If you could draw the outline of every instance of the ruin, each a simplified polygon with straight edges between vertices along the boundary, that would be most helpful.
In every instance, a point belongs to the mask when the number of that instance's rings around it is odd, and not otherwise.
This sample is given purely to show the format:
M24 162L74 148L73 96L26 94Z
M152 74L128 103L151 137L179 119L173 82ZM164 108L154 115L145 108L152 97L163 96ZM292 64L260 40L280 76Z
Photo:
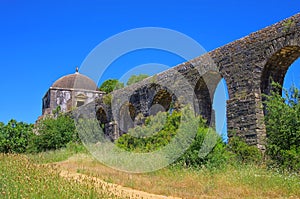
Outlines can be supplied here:
M266 135L266 131L264 121L264 107L263 103L264 99L263 94L269 94L272 88L270 82L274 80L282 85L284 80L285 75L289 67L300 55L300 13L296 15L244 37L189 61L178 65L173 68L146 79L136 84L114 91L111 95L112 103L105 103L103 99L106 96L101 94L95 102L97 117L101 123L105 125L105 131L115 131L109 134L117 135L136 125L138 115L142 115L146 117L160 110L167 111L173 108L176 103L185 102L193 104L196 112L204 117L209 123L213 123L214 113L212 109L213 98L215 90L220 80L224 78L228 87L229 99L227 102L227 126L230 139L234 131L239 136L245 139L249 145L256 145L259 149L264 149L264 143Z

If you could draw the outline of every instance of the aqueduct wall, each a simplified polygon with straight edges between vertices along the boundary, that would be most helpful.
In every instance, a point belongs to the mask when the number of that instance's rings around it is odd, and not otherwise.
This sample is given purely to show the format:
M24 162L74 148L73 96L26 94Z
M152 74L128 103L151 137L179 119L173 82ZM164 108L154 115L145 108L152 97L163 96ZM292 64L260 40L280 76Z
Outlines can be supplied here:
M227 125L230 138L233 132L245 139L248 144L253 145L263 149L266 132L264 122L263 94L269 94L271 88L270 83L271 79L282 84L288 68L300 55L300 13L296 15L272 25L226 45L218 48L208 53L156 75L148 78L138 83L113 92L112 109L107 105L104 105L102 100L96 104L97 110L101 108L102 114L106 112L105 122L111 122L112 114L116 116L114 119L121 130L125 130L135 125L137 115L147 116L161 110L167 110L175 107L177 102L188 102L193 104L197 113L202 115L209 122L213 123L214 113L212 109L212 102L215 90L221 78L224 78L227 84L229 95L229 99L227 102ZM129 119L122 119L125 113Z

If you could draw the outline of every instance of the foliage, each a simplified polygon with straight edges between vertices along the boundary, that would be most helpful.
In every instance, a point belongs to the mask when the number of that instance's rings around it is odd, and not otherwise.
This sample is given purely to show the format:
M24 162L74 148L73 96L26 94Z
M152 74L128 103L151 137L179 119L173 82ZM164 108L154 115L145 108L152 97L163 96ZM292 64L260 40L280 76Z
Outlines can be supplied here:
M176 133L176 129L177 129L180 121L181 113L174 111L171 115L166 113L160 112L156 114L158 115L148 117L145 122L145 126L138 126L129 130L127 134L122 135L116 142L118 147L129 151L142 152L147 152L154 151L164 146L169 143Z
M85 144L86 145L95 144L101 142L103 142L105 139L105 135L101 125L99 125L99 121L95 118L81 118L77 121L76 126L76 130L77 132L80 136L81 142Z
M107 93L111 93L114 90L116 90L124 87L124 85L121 81L120 83L117 79L109 79L105 81L104 81L100 87L99 88L100 91L103 91Z
M129 78L127 82L127 86L128 86L141 81L146 78L150 76L146 74L141 74L139 75L133 75Z
M272 163L285 169L299 171L300 169L300 105L299 101L300 99L300 95L299 91L296 87L292 86L289 90L283 89L284 97L281 96L278 91L282 90L282 87L277 83L273 83L272 85L274 89L270 96L266 96L267 99L265 103L267 113L265 119L267 134L267 153L271 159Z
M33 125L32 124L28 124L21 122L17 122L17 121L13 119L9 121L7 125L5 125L2 123L0 123L0 152L5 153L24 153L26 150L27 145L29 140L33 133L32 131L33 127Z
M204 119L200 116L195 118L195 124L180 129L183 131L180 136L184 136L193 130L188 127L194 128L198 128L197 133L193 141L188 139L191 139L187 137L175 138L182 141L177 146L187 149L176 161L173 165L188 167L198 167L205 164L214 167L226 162L229 156L225 148L225 145L219 135L214 131L208 128ZM128 151L141 152L151 152L159 149L170 143L172 139L174 140L182 118L182 113L177 111L173 111L172 114L159 112L158 114L147 118L144 126L138 126L129 130L128 134L122 135L116 142L117 146ZM204 147L208 151L202 156L198 155ZM174 149L175 153L178 149ZM213 140L213 142L209 141Z
M228 145L227 147L229 151L233 152L237 161L237 162L246 163L260 163L262 160L262 154L260 150L255 146L250 146L238 136L233 136L230 140Z
M219 168L225 164L230 157L230 153L227 152L225 143L223 143L222 138L212 129L207 127L205 120L202 119L202 117L198 117L199 123L198 129L195 137L188 148L183 155L182 154L175 163L175 165L180 165L186 167L202 167L204 166L208 168Z
M283 31L288 32L292 26L295 26L295 21L291 20L293 19L288 19L287 21L283 23Z
M109 93L103 96L103 103L106 105L111 105L113 98L113 96Z
M57 116L61 111L61 107L59 106L57 106L56 109L55 108L52 112L53 115Z
M59 114L56 118L49 117L44 119L38 123L37 128L37 134L33 135L31 140L29 144L28 150L31 152L39 152L49 150L53 150L61 148L66 146L69 142L73 141L74 142L78 142L79 140L77 133L75 133L75 127L74 120L68 116L63 114Z

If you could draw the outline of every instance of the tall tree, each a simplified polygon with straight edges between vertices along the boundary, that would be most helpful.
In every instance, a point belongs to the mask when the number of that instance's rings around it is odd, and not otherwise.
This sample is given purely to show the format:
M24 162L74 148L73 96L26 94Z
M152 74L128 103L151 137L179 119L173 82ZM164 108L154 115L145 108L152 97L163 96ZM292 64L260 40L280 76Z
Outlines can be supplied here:
M141 74L139 75L133 75L129 78L127 82L127 86L128 86L135 83L139 82L148 77L150 76L146 74Z
M109 79L105 81L104 81L100 87L99 88L100 91L103 91L107 93L111 93L114 90L119 89L124 87L124 83L123 83L116 79Z

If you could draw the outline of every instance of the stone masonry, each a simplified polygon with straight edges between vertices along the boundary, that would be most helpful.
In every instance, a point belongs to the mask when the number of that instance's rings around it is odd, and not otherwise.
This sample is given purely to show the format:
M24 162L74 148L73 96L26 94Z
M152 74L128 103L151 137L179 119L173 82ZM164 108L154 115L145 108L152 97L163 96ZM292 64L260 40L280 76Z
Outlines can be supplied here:
M200 114L207 120L208 124L213 124L214 113L212 109L212 102L215 90L220 80L224 78L228 87L229 99L227 102L227 122L229 137L233 137L233 132L245 139L248 144L255 145L260 149L264 149L264 143L266 135L266 131L264 123L264 110L262 94L269 94L271 89L270 83L272 79L277 82L283 84L284 77L289 67L300 55L300 13L289 18L251 34L245 37L223 46L194 59L176 66L173 68L146 79L138 83L113 92L110 97L112 98L111 104L105 104L102 97L96 104L100 123L118 125L121 134L137 123L140 117L145 117L154 114L159 110L169 111L183 104L189 103L193 105L197 114Z

